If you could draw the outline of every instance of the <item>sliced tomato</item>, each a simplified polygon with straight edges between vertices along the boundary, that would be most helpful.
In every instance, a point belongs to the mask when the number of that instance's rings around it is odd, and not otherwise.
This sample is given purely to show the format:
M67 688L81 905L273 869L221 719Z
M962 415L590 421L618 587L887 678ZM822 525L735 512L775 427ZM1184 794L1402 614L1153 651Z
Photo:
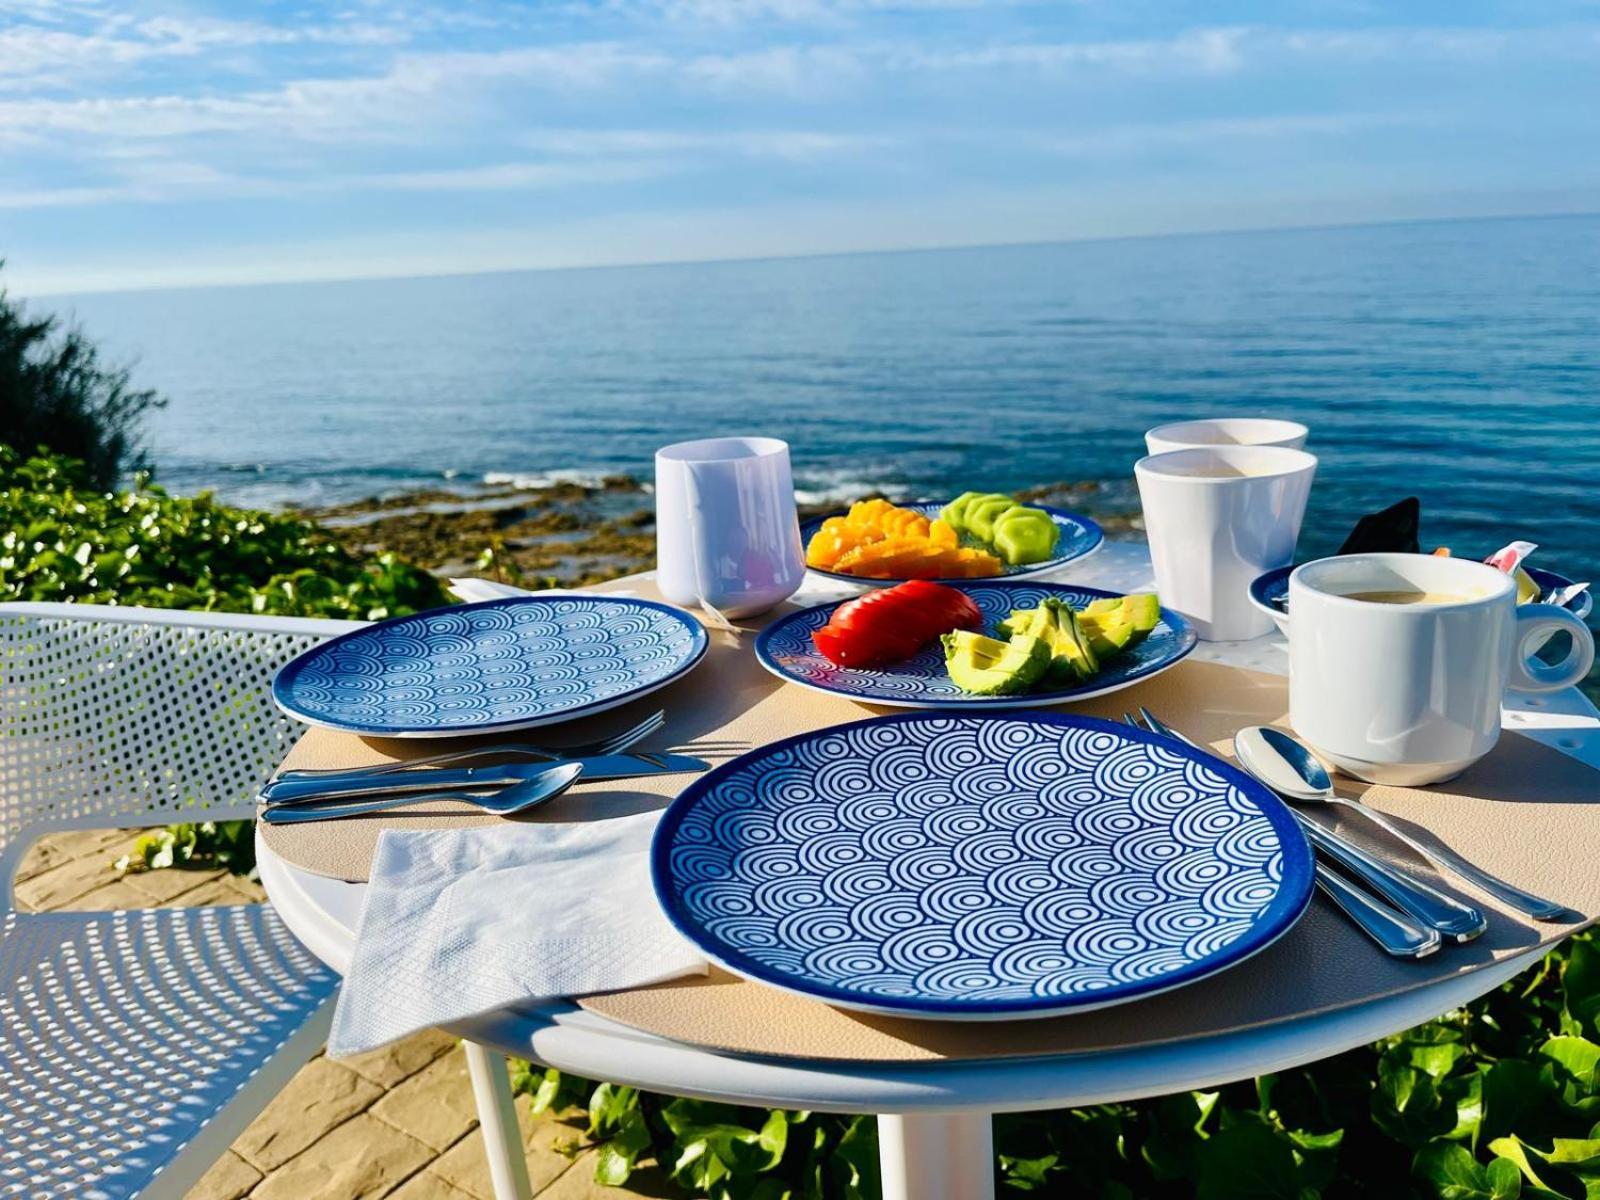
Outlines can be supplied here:
M981 626L981 614L975 602L960 590L926 581L911 581L890 588L874 591L838 606L825 627L813 633L813 642L824 656L840 666L869 667L905 660L944 633L960 628L975 628Z

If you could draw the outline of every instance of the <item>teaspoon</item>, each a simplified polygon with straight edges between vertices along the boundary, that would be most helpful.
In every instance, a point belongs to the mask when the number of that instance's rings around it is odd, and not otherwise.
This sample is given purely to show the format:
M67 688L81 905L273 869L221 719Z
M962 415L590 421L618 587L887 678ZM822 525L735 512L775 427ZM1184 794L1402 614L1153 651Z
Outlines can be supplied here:
M1326 769L1302 743L1280 729L1257 725L1239 731L1234 740L1234 750L1241 762L1287 799L1303 804L1338 804L1358 812L1439 867L1452 872L1515 909L1543 922L1560 919L1569 909L1517 887L1484 870L1445 847L1424 844L1395 826L1388 818L1357 800L1336 795Z

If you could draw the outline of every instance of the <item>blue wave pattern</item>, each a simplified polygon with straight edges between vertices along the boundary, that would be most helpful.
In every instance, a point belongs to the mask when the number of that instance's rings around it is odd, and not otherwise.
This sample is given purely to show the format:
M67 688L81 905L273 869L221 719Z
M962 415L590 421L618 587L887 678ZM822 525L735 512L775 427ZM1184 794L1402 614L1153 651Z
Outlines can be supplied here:
M810 635L827 623L837 605L805 609L769 626L757 640L757 652L766 666L780 675L861 700L908 705L983 707L1017 707L1018 696L981 697L962 692L948 677L942 649L937 643L905 661L882 669L843 668L832 663L816 649ZM1195 634L1181 619L1163 608L1161 621L1143 642L1110 660L1092 681L1070 688L1029 692L1026 703L1043 704L1097 694L1151 674L1179 661L1195 646ZM1012 584L963 584L960 589L973 598L982 612L985 630L992 634L997 624L1014 609L1035 607L1047 597L1062 599L1078 610L1114 592L1047 584Z
M1096 521L1061 509L1043 505L1030 505L1049 514L1057 529L1057 537L1052 556L1045 561L1016 565L1003 565L999 578L1016 578L1040 575L1083 557L1097 549L1103 541L1103 532ZM810 568L815 574L842 581L880 585L905 582L899 579L867 579L845 573ZM899 505L932 519L937 517L945 505L939 502L914 502ZM813 519L802 524L801 533L803 543L807 543L829 517L845 515L842 511ZM963 544L982 545L967 538L963 538Z
M985 1014L1086 1006L1157 988L1227 963L1269 940L1302 910L1310 879L1303 846L1287 889L1282 832L1255 799L1199 757L1151 743L1108 723L1081 719L918 716L845 725L739 760L685 794L656 835L657 888L670 915L712 956L736 970L838 1003L881 1009Z
M391 732L462 730L536 721L614 701L673 677L695 661L705 646L705 633L691 618L666 607L626 599L520 597L428 612L375 625L312 649L282 672L274 688L285 708L311 719L358 731Z

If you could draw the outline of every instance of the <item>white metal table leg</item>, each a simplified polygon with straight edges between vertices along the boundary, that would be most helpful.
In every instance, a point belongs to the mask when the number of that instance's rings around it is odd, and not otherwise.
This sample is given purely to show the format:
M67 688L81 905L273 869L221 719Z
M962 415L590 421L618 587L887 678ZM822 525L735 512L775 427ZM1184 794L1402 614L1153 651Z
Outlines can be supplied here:
M946 1114L884 1114L877 1117L883 1200L991 1200L994 1196L994 1161L991 1115L985 1111Z
M485 1153L496 1200L532 1200L532 1190L514 1104L506 1058L473 1042L464 1040L463 1046L469 1069L482 1131Z

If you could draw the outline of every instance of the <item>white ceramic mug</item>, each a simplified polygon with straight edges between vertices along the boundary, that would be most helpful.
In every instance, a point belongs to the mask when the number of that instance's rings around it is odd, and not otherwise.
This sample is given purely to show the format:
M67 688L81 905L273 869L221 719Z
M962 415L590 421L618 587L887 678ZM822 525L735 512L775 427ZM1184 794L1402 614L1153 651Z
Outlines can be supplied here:
M1251 605L1248 593L1250 583L1261 573L1291 563L1318 459L1304 451L1279 447L1216 446L1148 456L1134 465L1160 601L1192 621L1200 638L1211 641L1248 640L1272 631L1272 620Z
M1145 436L1148 453L1152 455L1187 449L1234 445L1255 446L1275 446L1302 449L1309 433L1307 426L1296 422L1278 419L1225 417L1169 423L1149 430Z
M1321 559L1298 567L1290 577L1290 721L1297 733L1333 766L1350 775L1373 782L1415 786L1451 778L1488 753L1499 739L1504 691L1545 692L1567 687L1585 677L1594 662L1594 636L1576 615L1550 604L1517 605L1514 579L1495 568L1471 560L1410 554L1363 554ZM1351 598L1353 593L1414 592L1459 598L1444 602L1399 604ZM1547 664L1533 655L1558 629L1571 633L1571 647L1562 662Z
M677 443L656 452L657 574L659 590L670 601L687 606L705 605L724 617L744 617L766 611L796 592L805 574L788 445L779 439L756 437L724 437Z

